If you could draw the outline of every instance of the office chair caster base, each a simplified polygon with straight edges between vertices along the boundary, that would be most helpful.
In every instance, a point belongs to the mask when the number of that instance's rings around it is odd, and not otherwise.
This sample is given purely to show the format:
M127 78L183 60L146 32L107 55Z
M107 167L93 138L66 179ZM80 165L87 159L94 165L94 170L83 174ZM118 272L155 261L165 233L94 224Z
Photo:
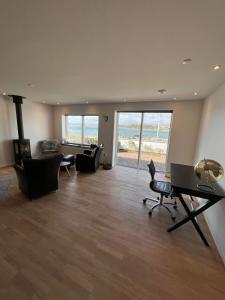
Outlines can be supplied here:
M160 206L162 206L168 211L170 215L172 220L174 221L176 218L168 207L163 204Z
M177 204L176 199L173 203L171 202L164 202L164 204L168 205L172 205L175 210L177 210L178 206L177 208ZM172 199L172 198L171 197L171 199Z
M147 201L152 201L158 203L159 201L159 197L156 198L158 199L150 198L144 198L143 201L144 206L145 205Z
M158 203L156 204L150 209L148 214L150 215L148 216L152 216L152 213L155 208L159 206L163 207L168 211L170 215L172 220L175 221L176 219L176 218L171 211L167 206L161 203Z

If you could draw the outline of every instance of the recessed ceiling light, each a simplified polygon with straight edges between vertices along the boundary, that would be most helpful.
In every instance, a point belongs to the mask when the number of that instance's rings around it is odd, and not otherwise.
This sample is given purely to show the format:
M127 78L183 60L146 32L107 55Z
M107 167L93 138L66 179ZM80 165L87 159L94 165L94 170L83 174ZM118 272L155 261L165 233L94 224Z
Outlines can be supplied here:
M27 86L30 87L35 87L35 85L31 83L28 83Z
M185 65L193 61L192 60L191 58L187 58L183 60L182 64Z
M213 67L214 70L219 70L221 67L221 65L216 65L214 66Z
M196 92L194 92L194 95L197 96L199 94Z
M175 98L174 96L173 100L177 100L176 96Z
M159 94L163 94L167 92L166 89L159 89L158 92Z
M2 95L5 96L7 95L6 92L3 92Z

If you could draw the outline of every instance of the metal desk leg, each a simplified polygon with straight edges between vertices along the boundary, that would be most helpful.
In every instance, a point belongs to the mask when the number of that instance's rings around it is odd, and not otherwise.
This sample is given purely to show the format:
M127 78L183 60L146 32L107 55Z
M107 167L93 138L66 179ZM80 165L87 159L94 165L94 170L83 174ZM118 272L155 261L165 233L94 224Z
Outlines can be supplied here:
M177 222L173 225L169 227L167 231L170 232L178 228L189 221L192 221L193 225L194 225L196 230L200 236L206 246L210 246L209 245L204 235L195 219L195 218L197 214L193 212L191 212L189 208L183 198L182 195L179 195L179 198L184 208L187 213L187 216L183 219Z

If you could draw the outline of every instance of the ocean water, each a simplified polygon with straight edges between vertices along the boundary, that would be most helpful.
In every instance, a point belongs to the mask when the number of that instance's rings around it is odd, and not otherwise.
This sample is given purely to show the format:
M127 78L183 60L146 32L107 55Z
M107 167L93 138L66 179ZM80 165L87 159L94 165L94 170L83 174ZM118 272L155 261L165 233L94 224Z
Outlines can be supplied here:
M73 124L69 124L68 127L68 133L70 134L81 135L81 126L79 125ZM97 136L98 134L98 128L96 127L91 127L85 126L84 131L85 136Z
M130 128L122 127L120 128L119 129L119 136L122 137L139 137L140 133L140 130L135 128ZM143 137L157 137L157 131L155 130L147 129L143 129L142 134ZM169 133L168 131L159 131L158 138L168 139Z
M124 138L133 137L139 137L140 133L140 130L135 128L130 128L123 127L119 128L119 136ZM71 134L80 135L81 133L81 127L78 125L74 124L70 124L68 127L68 133ZM98 134L98 128L89 126L91 127L86 126L84 130L84 134L87 136L97 136ZM143 137L157 137L157 130L145 129L143 131ZM158 137L164 139L168 139L169 135L169 131L159 131Z

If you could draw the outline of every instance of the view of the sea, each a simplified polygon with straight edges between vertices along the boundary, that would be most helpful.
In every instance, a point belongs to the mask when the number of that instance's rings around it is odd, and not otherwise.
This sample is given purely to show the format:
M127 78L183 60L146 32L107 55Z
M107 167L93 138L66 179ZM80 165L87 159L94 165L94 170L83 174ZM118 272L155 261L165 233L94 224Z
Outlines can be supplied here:
M142 134L143 137L160 137L158 138L168 139L169 133L169 131L159 131L157 136L157 131L155 130L147 129L143 129ZM135 128L131 128L121 127L119 129L119 136L122 137L138 137L140 134L140 129Z
M119 136L122 138L138 137L140 133L140 130L136 128L132 128L120 127L119 130ZM80 135L81 133L81 128L79 125L75 124L70 124L68 127L69 134ZM87 136L97 136L98 134L98 129L95 127L89 127L85 126L84 130L84 134ZM143 137L157 137L157 131L155 130L147 129L143 129ZM164 139L168 139L169 133L169 131L159 131L158 133L158 137Z

